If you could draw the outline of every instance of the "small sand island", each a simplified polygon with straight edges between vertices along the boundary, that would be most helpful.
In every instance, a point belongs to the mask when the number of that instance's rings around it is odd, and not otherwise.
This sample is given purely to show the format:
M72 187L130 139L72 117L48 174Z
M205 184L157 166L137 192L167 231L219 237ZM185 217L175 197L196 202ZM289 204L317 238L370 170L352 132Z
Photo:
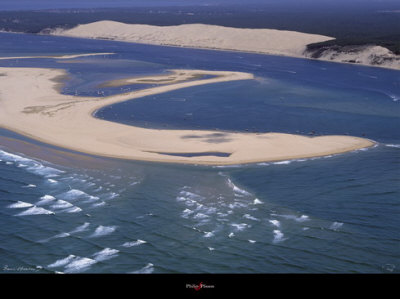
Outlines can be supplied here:
M229 81L254 79L252 74L241 72L194 70L171 70L167 73L150 76L113 81L106 83L113 86L136 83L160 83L155 87L104 97L85 97L60 94L60 78L65 78L67 72L61 69L29 68L17 68L1 67L0 72L0 127L5 128L44 142L69 149L96 155L126 159L178 163L217 165L224 165L304 158L341 153L372 146L374 142L362 138L347 136L325 136L313 137L279 133L237 133L221 131L199 130L166 130L136 127L99 119L93 116L96 111L105 106L150 95L159 94L178 89Z

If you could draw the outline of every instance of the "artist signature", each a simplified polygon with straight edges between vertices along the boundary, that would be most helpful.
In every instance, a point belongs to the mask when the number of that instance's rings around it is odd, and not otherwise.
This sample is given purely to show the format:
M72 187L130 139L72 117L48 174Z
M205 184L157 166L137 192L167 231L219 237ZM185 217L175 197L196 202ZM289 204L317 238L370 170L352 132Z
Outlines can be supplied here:
M39 268L35 268L23 266L17 266L13 267L6 265L5 264L2 268L3 271L18 272L38 272L39 270Z

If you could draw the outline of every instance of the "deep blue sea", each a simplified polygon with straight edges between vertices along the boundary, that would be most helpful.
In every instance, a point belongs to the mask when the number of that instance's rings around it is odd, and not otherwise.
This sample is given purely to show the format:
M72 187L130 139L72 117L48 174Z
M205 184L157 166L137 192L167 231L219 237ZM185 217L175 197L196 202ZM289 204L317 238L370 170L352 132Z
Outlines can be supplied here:
M284 132L308 135L345 134L369 138L378 142L373 148L319 158L219 167L150 163L101 158L64 150L38 142L5 130L0 130L0 272L52 273L56 272L71 273L400 273L400 72L387 69L266 55L132 44L111 41L91 40L23 34L0 33L0 56L58 55L79 53L112 52L116 54L62 60L49 58L0 60L0 66L62 68L69 72L62 93L95 96L109 95L153 85L131 85L111 88L100 85L108 80L143 75L164 73L176 68L253 72L255 79L193 87L116 104L97 111L96 117L138 126L174 129L214 129L230 131Z

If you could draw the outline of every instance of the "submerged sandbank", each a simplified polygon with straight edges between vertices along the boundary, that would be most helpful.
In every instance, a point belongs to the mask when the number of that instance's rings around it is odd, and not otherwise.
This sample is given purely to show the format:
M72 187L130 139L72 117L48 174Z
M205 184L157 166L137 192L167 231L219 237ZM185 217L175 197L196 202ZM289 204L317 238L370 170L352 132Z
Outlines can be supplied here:
M0 84L1 95L0 106L0 126L46 143L86 153L102 156L126 159L178 163L224 165L304 158L341 153L371 146L375 143L363 138L347 136L330 136L310 137L290 134L274 133L238 133L201 130L164 130L135 127L95 118L93 115L95 111L110 104L188 87L229 81L254 79L252 74L240 72L191 70L173 70L168 74L164 74L166 80L171 79L171 74L181 74L181 78L201 78L194 80L174 83L105 97L85 97L60 94L54 79L66 74L65 70L57 69L31 68L0 68L1 79ZM146 76L144 80L163 80L162 75L152 77ZM214 76L211 78L204 78L204 76Z

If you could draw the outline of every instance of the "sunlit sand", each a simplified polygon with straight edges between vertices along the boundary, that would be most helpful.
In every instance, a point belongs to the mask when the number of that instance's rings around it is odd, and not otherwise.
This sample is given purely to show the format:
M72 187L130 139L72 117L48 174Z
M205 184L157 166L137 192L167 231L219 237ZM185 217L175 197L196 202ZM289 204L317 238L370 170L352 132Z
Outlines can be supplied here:
M166 74L136 78L129 78L124 81L133 83L150 82L166 83L151 88L105 97L86 97L60 94L58 80L67 74L64 70L58 69L30 68L0 68L0 126L41 141L69 149L96 155L126 159L178 163L223 165L282 160L320 156L341 153L372 146L374 142L362 138L347 136L327 136L313 137L269 132L265 133L239 133L205 130L166 130L136 127L95 118L93 114L102 107L115 103L170 91L190 87L239 80L253 80L253 74L239 72L192 70L173 70ZM207 75L212 77L202 78Z

